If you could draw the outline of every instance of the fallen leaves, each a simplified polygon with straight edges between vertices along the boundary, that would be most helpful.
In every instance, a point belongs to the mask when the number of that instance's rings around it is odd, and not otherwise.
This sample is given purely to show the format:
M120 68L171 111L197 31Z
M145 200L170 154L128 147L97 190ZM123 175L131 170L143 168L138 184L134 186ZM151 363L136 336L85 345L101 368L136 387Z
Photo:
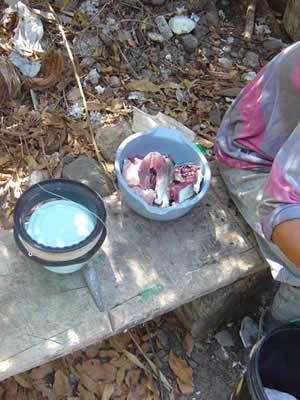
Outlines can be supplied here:
M57 396L57 397L64 396L71 396L72 394L72 388L71 386L68 378L64 373L59 370L58 369L55 373L54 380L53 388Z
M102 364L98 359L93 359L85 361L84 361L82 365L81 371L85 373L92 379L96 381L101 380L105 382L112 382L115 380L117 372L116 368L112 365L108 363L106 363Z
M192 369L185 360L179 358L175 356L175 354L171 351L169 354L169 363L170 367L175 374L176 376L178 385L180 389L183 394L188 395L192 394L194 390L192 373Z
M32 78L26 76L23 80L24 87L30 88L41 89L45 89L53 87L61 79L61 75L63 71L64 67L64 60L62 54L54 49L50 49L44 56L42 60L42 65L40 73L41 76Z

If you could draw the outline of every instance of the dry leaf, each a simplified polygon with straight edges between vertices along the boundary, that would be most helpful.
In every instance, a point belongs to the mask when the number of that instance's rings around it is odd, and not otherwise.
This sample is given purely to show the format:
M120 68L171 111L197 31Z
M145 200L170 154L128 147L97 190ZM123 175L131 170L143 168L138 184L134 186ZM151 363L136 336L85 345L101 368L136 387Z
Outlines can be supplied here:
M8 99L16 97L20 91L21 85L20 79L13 65L7 57L2 56L0 59L0 105L4 104Z
M113 347L118 351L122 351L126 349L131 341L131 338L128 332L124 332L124 333L119 334L112 337L109 340L110 345Z
M141 79L143 80L136 80L132 81L127 85L129 90L135 90L143 92L153 92L151 93L159 92L161 91L160 87L154 84L150 81L146 79Z
M125 381L128 387L130 387L136 385L138 382L140 377L141 371L140 369L135 368L130 370L129 370L126 376Z
M8 153L0 153L0 166L2 166L8 163L11 159Z
M179 89L183 88L183 85L179 84L175 82L169 81L166 82L161 84L158 86L162 89Z
M190 332L187 332L187 334L185 336L183 344L186 354L190 357L193 350L194 344L194 340Z
M123 351L123 352L131 362L140 368L144 369L142 370L147 370L147 369L142 363L135 355L131 353L126 350Z
M78 391L80 394L80 400L96 400L96 398L94 394L87 390L80 384L78 386Z
M114 385L110 383L106 383L102 394L101 400L110 400L112 395L113 395L114 391Z
M193 393L194 389L193 385L192 368L188 365L186 361L175 356L175 354L171 351L169 354L169 363L170 367L175 374L177 378L177 382L182 393L186 395L189 395Z
M20 374L15 376L14 378L18 383L21 386L26 389L31 389L32 387L32 386L30 378L28 374L24 373L25 374Z
M81 371L85 372L88 376L96 381L98 380L102 380L109 383L109 382L113 382L116 376L117 371L116 369L112 364L108 363L101 364L98 359L89 359L91 360L84 361L81 368Z
M41 392L44 397L48 398L48 400L57 400L57 397L54 391L48 387L45 383L37 383L33 382L33 385L36 390L40 392Z
M52 363L48 363L32 370L30 374L31 378L35 380L39 380L44 378L49 374L53 372L53 367Z
M23 80L24 86L28 88L45 89L49 88L55 85L59 80L63 78L62 74L64 67L64 60L62 54L51 48L43 57L41 70L39 75L42 75L42 77L32 77L34 78L26 77Z
M99 353L99 357L102 358L106 358L115 359L115 360L119 358L121 354L116 351L111 349L109 350L100 350Z
M68 378L62 371L58 370L57 370L55 374L53 388L57 396L63 396L68 395L69 397L72 393L72 388L71 386Z
M216 92L217 95L222 96L235 97L239 94L242 89L241 87L234 87L232 88L224 89Z
M80 383L85 386L88 390L97 394L98 390L98 386L97 382L96 382L87 375L85 374L81 374L80 377Z
M5 393L4 400L15 400L17 396L18 387L17 383L13 380L11 380L6 387L6 391Z

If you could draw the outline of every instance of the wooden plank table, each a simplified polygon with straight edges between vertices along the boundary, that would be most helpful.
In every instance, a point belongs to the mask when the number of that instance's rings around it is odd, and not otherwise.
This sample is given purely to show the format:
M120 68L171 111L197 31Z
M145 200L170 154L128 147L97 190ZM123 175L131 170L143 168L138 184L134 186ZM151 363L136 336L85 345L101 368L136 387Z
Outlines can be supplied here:
M24 256L17 250L11 231L0 231L0 312L1 330L0 353L0 380L24 371L113 335L118 332L143 322L227 285L249 274L266 267L256 248L253 238L247 234L249 230L232 205L228 206L229 199L220 177L215 173L212 179L211 187L204 199L187 215L175 221L161 223L144 219L129 209L116 194L106 198L108 236L102 248L90 262L97 268L102 284L104 312L99 311L80 271L69 275L59 275L48 271Z

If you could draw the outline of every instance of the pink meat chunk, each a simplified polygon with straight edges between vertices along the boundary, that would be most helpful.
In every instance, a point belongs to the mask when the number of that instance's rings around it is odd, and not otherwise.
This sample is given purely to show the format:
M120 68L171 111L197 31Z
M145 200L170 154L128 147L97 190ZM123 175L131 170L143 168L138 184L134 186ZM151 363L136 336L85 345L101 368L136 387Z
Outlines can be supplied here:
M140 165L142 161L142 159L137 156L133 157L131 157L127 160L124 160L122 173L125 180L129 186L138 186L140 183L139 175L138 173Z
M181 203L195 194L194 190L194 186L193 183L181 182L172 182L168 188L169 200L172 204L172 202L177 203Z
M198 173L200 169L200 166L198 165L184 164L180 164L175 167L174 172L174 181L178 182L193 183L197 182L198 177Z
M148 204L153 205L156 195L155 191L151 189L143 189L139 186L133 186L132 188L135 192L136 193L145 200Z

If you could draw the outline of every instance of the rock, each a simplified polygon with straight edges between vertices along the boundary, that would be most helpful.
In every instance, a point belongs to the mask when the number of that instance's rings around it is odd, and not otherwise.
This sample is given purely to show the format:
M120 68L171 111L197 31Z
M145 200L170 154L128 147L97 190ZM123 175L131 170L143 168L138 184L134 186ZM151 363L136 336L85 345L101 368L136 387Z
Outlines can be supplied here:
M207 24L210 26L218 27L219 23L219 19L218 14L216 11L216 10L213 9L208 12L207 12L206 16Z
M31 186L42 181L49 179L49 175L48 171L44 170L33 170L30 174L28 179L28 183L30 187Z
M105 178L102 174L95 160L88 157L84 155L81 155L74 161L64 167L63 172L63 177L66 178L75 180L87 185L95 191L102 196L106 196L110 194Z
M113 162L114 160L116 151L118 147L125 138L129 136L132 132L129 125L126 121L122 120L117 124L113 126L98 128L96 130L96 142L105 159Z
M67 2L67 6L65 8L66 11L71 11L78 7L79 0L71 0ZM60 8L66 3L64 0L55 0L55 7Z
M132 40L132 36L130 32L125 30L119 30L118 33L118 40L121 42L125 42L129 40Z
M255 71L251 71L243 74L242 75L241 77L243 81L250 81L256 76L256 72Z
M199 40L203 39L203 38L208 34L209 30L207 26L202 24L200 24L196 26L193 33L195 37Z
M85 79L90 82L93 86L96 86L99 82L100 76L96 69L92 69L87 75Z
M219 62L225 69L230 70L232 69L233 65L232 66L232 62L229 58L223 57L218 60Z
M141 105L142 103L143 105L145 101L145 97L144 93L143 93L139 91L132 91L134 92L130 92L128 96L128 100L136 100L137 103Z
M111 47L113 43L113 35L110 28L105 27L100 30L99 32L99 36L102 41L107 47Z
M184 49L189 53L193 53L198 47L198 42L197 38L193 35L191 34L187 34L182 37L182 41Z
M145 69L141 71L143 77L144 77L153 82L156 80L156 74L152 71L148 69Z
M284 45L280 39L270 37L270 38L264 41L263 43L263 47L268 50L276 51L280 51L284 46Z
M202 55L207 58L209 58L213 55L213 51L209 48L202 48Z
M196 23L191 19L185 16L183 16L179 15L179 16L172 17L169 22L169 25L171 29L174 33L178 35L190 33L192 31L193 31L196 26Z
M217 109L215 109L211 111L209 115L210 121L213 125L218 126L220 126L221 122L221 112Z
M173 37L173 33L170 28L164 16L157 16L155 19L155 21L161 34L164 38L166 40L168 40Z
M119 78L120 77L114 76L113 75L110 79L110 86L114 88L120 87L121 86L121 82Z
M86 33L76 35L73 41L73 50L75 55L82 57L87 57L92 56L95 52L97 48L101 47L102 43L103 44L99 37L93 33L85 32Z
M155 42L162 43L166 40L165 39L163 35L159 33L155 32L148 32L147 35L149 39Z
M91 67L96 63L96 59L92 57L84 57L81 62L80 65L83 67Z
M243 64L250 67L254 68L258 68L260 65L259 61L259 57L256 53L249 51L248 51L243 59Z
M234 340L231 334L228 330L227 331L226 329L219 332L215 335L215 337L219 344L224 347L233 347L235 344Z

